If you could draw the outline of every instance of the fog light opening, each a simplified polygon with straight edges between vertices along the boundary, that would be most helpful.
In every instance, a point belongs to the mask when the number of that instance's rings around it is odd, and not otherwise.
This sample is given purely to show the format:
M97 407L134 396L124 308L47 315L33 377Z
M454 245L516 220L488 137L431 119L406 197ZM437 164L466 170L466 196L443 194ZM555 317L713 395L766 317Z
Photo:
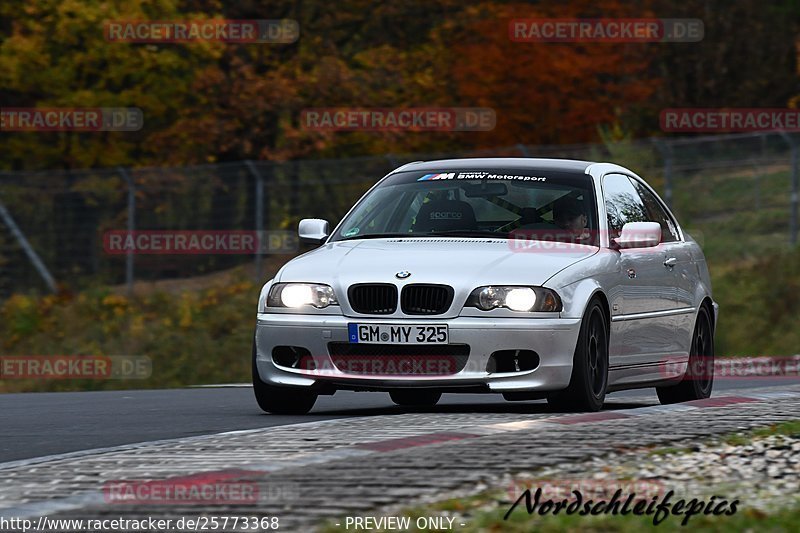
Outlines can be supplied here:
M308 349L302 347L292 346L275 346L272 351L272 358L274 363L278 366L289 368L308 370L312 370L316 368L315 362Z
M531 371L537 368L541 362L539 356L535 351L522 349L515 350L502 350L492 353L487 364L487 373L510 373Z

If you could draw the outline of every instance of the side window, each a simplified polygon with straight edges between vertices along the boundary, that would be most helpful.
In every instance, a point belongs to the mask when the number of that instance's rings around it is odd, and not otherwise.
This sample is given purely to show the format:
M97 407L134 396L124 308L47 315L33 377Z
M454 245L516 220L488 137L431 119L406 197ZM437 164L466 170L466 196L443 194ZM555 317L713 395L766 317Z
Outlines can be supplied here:
M619 236L624 224L630 222L642 222L651 221L645 205L628 177L620 174L611 174L604 177L603 184L604 201L608 217L609 237L614 238Z
M659 223L662 229L662 242L675 242L679 240L679 234L675 223L663 208L657 198L645 187L636 180L632 180L639 195L642 199L648 211L649 220Z

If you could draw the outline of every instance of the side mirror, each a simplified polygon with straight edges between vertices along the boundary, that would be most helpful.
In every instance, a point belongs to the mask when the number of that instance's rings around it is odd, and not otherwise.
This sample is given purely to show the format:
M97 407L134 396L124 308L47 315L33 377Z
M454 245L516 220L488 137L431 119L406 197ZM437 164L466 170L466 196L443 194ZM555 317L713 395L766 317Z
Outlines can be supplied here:
M303 243L320 245L328 236L329 229L328 231L329 224L327 220L317 219L302 219L299 223L298 230L299 240Z
M662 232L660 224L653 222L632 222L624 224L620 236L612 240L620 249L640 248L644 248L657 246L661 242Z

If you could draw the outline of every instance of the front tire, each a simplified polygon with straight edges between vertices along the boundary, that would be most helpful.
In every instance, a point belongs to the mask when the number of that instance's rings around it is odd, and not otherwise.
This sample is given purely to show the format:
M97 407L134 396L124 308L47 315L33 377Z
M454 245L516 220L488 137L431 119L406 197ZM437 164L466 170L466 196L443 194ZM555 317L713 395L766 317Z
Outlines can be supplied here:
M713 329L710 314L706 306L701 306L692 339L687 371L680 384L666 387L657 387L656 391L661 404L671 404L703 399L710 397L713 386L714 370L714 346Z
M431 407L436 405L442 396L441 392L426 390L398 390L390 392L390 397L395 404L400 406L415 407Z
M547 397L548 403L557 410L570 411L598 411L603 407L608 381L608 363L609 329L604 310L600 301L595 299L589 305L582 322L574 355L571 379L568 387Z
M254 395L259 406L263 411L274 414L287 415L303 415L308 413L314 405L318 395L314 393L293 388L277 387L268 384L262 381L259 375L256 363L256 349L254 341L252 359L252 376Z

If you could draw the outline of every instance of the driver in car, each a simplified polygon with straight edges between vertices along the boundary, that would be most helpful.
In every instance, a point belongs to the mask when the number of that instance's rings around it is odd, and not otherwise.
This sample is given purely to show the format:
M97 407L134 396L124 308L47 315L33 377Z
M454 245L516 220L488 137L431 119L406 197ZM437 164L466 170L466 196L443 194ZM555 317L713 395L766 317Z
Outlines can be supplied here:
M587 228L588 221L588 217L583 208L582 202L570 197L563 197L555 202L553 208L553 221L560 229L565 230L564 234L565 240L572 242L579 241L586 241L589 237L589 232Z

